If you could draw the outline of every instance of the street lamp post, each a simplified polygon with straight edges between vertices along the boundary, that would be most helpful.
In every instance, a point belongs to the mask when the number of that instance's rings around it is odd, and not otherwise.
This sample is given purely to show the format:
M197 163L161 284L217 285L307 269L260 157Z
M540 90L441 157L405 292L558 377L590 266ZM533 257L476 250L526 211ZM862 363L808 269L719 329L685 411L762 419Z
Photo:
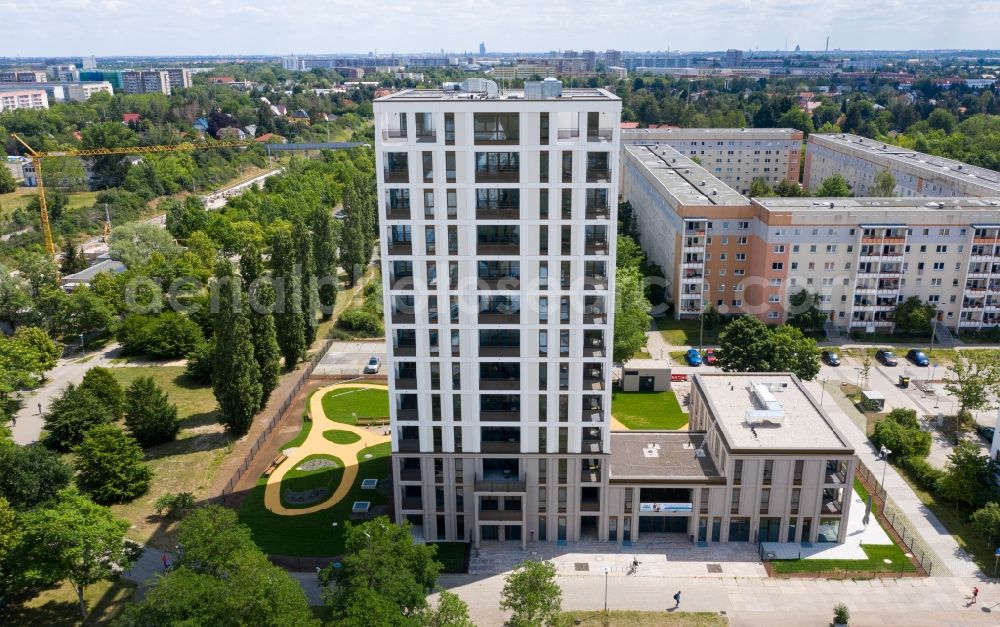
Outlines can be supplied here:
M822 380L821 391L821 406L823 405L823 401L825 397L825 389L826 385L828 382L829 378L825 378Z
M892 452L891 450L887 448L883 445L880 449L879 454L879 458L884 462L882 479L881 483L883 494L886 493L884 481L887 467L888 457Z
M608 605L607 601L608 595L608 589L609 567L605 566L604 569L605 579L604 602L604 606L605 624L609 623L608 622Z

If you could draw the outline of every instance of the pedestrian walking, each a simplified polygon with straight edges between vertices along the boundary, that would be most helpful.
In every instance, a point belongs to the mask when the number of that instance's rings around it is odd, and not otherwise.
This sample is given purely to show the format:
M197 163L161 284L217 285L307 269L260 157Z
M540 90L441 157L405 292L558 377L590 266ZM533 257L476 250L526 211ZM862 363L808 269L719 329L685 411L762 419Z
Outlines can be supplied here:
M675 605L674 609L678 608L681 601L681 591L678 591L673 597L675 601Z
M168 553L164 552L161 559L163 566L164 570L168 572L170 564Z
M977 602L978 595L979 591L978 587L974 587L972 591L972 599L971 603L974 604Z
M42 415L42 407L41 403L38 403L38 411L39 415Z

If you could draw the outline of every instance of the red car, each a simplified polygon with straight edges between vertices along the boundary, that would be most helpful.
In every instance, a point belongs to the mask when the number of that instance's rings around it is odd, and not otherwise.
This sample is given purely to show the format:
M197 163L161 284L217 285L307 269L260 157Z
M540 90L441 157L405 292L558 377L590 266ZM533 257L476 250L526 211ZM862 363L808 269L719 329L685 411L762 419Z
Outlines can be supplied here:
M716 363L717 359L713 349L710 348L705 351L704 356L704 363L707 365L713 365Z

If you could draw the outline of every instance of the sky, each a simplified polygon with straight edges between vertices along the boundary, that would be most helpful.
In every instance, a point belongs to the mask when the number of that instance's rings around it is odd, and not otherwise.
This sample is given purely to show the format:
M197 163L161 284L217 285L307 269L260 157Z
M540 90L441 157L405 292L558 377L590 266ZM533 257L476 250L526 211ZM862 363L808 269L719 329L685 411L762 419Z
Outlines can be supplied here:
M833 2L811 0L263 0L0 0L0 56L103 56L257 54L328 54L333 53L475 51L482 40L489 51L605 50L722 50L729 48L761 51L783 49L823 50L828 35L831 49L982 49L999 47L1000 0L840 0Z

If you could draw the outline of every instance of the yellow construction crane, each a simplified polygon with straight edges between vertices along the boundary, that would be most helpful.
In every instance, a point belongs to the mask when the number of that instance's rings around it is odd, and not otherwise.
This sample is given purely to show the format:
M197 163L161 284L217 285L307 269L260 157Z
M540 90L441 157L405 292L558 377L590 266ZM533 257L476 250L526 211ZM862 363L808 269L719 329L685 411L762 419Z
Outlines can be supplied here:
M33 163L37 184L41 226L45 247L49 254L55 256L55 249L50 229L42 173L42 160L46 158L59 157L87 157L148 154L190 151L215 148L243 147L257 145L254 141L219 141L205 144L183 143L175 145L163 145L109 148L99 148L59 151L37 152L15 133L11 136L26 148ZM104 229L105 236L107 236L110 224L106 223Z

